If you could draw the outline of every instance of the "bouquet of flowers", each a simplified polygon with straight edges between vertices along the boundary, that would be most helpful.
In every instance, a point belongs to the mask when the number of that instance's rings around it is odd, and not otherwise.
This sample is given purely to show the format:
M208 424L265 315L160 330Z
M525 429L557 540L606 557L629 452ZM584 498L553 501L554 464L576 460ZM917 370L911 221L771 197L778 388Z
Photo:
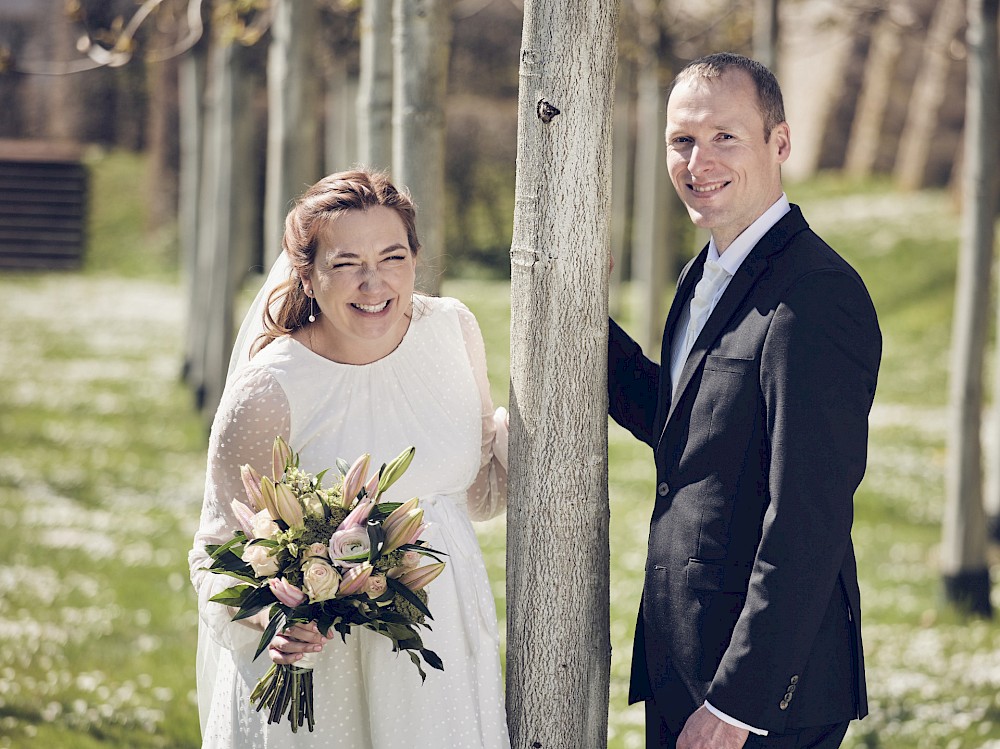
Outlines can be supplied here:
M444 669L440 657L424 647L417 629L431 618L425 587L445 568L439 553L419 539L426 527L417 497L403 503L380 502L381 495L407 470L415 450L410 447L366 480L371 458L365 453L351 465L339 460L340 480L325 489L321 483L326 470L314 476L299 469L299 456L279 437L274 441L272 477L262 476L250 465L241 466L241 476L251 506L234 499L232 506L240 526L228 543L207 547L213 561L208 570L242 581L210 599L237 609L233 621L250 617L269 607L269 623L260 640L254 658L262 654L279 628L315 621L321 633L336 630L345 641L353 626L364 626L390 639L394 651L406 651L424 680L420 657L430 667ZM272 664L249 698L258 710L269 708L268 723L277 723L286 712L293 733L305 723L311 732L314 727L311 653L291 665ZM436 561L421 565L425 556Z

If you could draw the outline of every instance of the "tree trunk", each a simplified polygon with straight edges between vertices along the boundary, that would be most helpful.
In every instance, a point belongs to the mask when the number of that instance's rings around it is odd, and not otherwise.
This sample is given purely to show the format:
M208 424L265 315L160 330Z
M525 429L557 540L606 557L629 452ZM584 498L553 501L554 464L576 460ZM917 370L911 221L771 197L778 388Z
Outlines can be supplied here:
M274 0L273 17L267 64L268 122L265 204L264 246L269 257L278 251L283 233L284 220L294 200L321 176L319 121L320 86L315 53L318 41L319 14L316 3L297 0Z
M360 69L357 110L358 114L358 142L359 160L364 164L377 169L392 170L392 118L393 58L387 53L392 43L392 8L390 0L363 0L360 21Z
M618 3L614 0L568 3L557 0L525 0L521 53L514 230L511 252L511 433L507 568L507 705L513 748L606 746L610 663L607 468L607 309L612 115Z
M883 136L885 122L893 87L898 85L897 67L903 47L902 30L889 11L881 14L874 31L868 60L864 70L864 76L849 140L845 163L846 170L854 175L864 177L875 173L884 161L883 148L885 140Z
M196 406L201 409L204 402L204 353L206 349L204 321L207 315L205 307L208 297L205 286L207 279L198 272L198 241L201 230L201 202L204 147L206 63L207 40L203 39L181 59L178 72L180 151L178 211L178 230L183 278L185 282L187 301L185 355L182 376L193 392Z
M351 73L347 61L342 57L336 57L331 62L328 73L327 90L325 96L326 124L324 148L326 169L327 173L344 170L359 160L358 151L357 80Z
M988 616L992 615L985 512L983 507L980 432L983 397L983 364L987 333L990 267L992 262L997 183L995 169L997 158L996 135L998 123L996 92L998 88L997 55L997 0L969 0L969 44L962 230L952 356L955 363L950 388L951 424L946 480L947 489L941 560L946 598L960 608Z
M618 73L616 77L613 126L612 159L612 190L611 249L615 262L609 281L610 310L613 317L620 313L622 305L623 282L626 278L626 269L629 264L630 247L628 240L628 230L634 178L633 122L631 101L633 97L633 64L621 57L618 62Z
M255 124L250 104L257 81L246 72L243 59L249 51L239 45L217 43L210 53L210 95L206 112L199 232L195 273L203 278L199 308L204 317L193 320L194 326L202 326L203 348L199 357L203 367L198 385L202 394L202 412L210 423L219 402L227 373L234 331L233 305L236 292L256 254L258 224L254 219L258 198L256 187L259 171L256 160L247 156L256 152Z
M172 226L177 217L178 203L179 136L176 124L178 119L178 58L171 58L160 62L147 64L147 78L149 85L149 112L147 126L147 142L148 164L144 187L147 209L147 229L159 230Z
M778 0L754 0L753 45L755 59L764 65L776 75L778 62L779 25Z
M964 21L965 0L941 0L935 11L924 47L922 67L915 83L900 144L900 150L896 167L896 180L903 189L919 189L932 183L930 172L932 157L939 156L944 147L939 137L939 123L948 92L949 77L953 62L950 51L953 42L960 34ZM945 158L952 162L954 154L948 153Z
M445 143L444 114L452 23L450 15L451 3L446 0L394 0L394 46L393 146L392 161L395 180L409 189L418 209L418 229L422 247L418 271L418 287L431 294L439 293L444 260L444 165Z
M635 4L640 27L640 43L642 47L638 64L636 91L636 140L634 197L632 231L633 286L638 290L637 315L637 338L648 357L658 358L663 330L663 300L669 268L673 266L674 249L669 238L669 223L672 189L666 167L664 134L666 121L665 110L666 80L660 62L663 53L660 26L660 4L655 0Z

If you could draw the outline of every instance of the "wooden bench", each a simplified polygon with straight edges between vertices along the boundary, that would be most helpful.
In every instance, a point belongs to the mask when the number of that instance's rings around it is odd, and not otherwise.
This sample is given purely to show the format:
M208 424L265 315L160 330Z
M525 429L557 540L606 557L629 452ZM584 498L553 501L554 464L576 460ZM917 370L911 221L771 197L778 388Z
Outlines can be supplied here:
M0 140L0 268L29 269L73 269L82 266L86 237L87 173L81 161L81 146L72 143L31 140Z

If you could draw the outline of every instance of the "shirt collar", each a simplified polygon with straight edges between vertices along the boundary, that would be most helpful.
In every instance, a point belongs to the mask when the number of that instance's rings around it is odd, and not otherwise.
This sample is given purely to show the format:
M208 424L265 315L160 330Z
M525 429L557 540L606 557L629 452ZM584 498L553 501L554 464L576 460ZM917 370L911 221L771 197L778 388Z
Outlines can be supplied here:
M714 238L710 240L707 259L719 263L732 277L738 271L743 262L762 237L785 215L790 211L790 204L784 192L779 199L735 239L720 257Z

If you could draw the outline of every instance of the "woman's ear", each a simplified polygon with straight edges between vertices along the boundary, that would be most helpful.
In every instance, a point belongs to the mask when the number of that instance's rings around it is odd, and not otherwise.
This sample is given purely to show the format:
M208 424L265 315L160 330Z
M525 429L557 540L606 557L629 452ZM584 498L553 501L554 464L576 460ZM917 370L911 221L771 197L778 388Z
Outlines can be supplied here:
M302 277L300 273L299 277L300 279L300 283L307 297L313 297L312 284L310 279Z

